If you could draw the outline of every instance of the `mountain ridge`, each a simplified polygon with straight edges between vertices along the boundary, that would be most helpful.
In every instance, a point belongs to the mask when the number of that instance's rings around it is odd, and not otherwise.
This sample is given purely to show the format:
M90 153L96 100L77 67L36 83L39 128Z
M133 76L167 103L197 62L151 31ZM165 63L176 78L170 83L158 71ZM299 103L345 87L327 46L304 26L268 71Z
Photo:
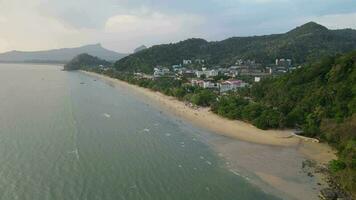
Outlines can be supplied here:
M129 55L116 63L115 68L121 71L136 71L151 72L156 65L169 66L181 63L183 59L204 59L211 65L227 66L234 65L237 59L252 59L264 64L271 64L277 58L288 58L292 59L294 63L299 64L314 60L323 56L333 55L350 51L356 49L356 30L349 29L331 30L321 25L314 22L310 22L285 33L259 36L239 37L233 37L219 41L209 42L200 38L194 38L174 43L158 45L153 46L144 51Z
M66 63L73 59L77 55L85 53L98 57L105 60L112 61L116 61L128 55L126 54L118 53L114 51L106 49L99 43L95 44L91 44L78 47L70 48L63 48L46 50L34 51L20 51L16 50L5 52L0 54L0 62L31 62L40 63L44 62Z

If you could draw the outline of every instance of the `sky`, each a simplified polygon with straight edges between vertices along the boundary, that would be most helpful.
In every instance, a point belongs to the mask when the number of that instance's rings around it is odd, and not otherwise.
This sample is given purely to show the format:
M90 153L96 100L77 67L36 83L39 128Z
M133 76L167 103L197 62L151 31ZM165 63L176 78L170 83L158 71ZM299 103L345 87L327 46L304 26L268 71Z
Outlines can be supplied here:
M151 46L157 44L176 42L189 38L202 38L212 41L220 40L233 36L247 36L286 32L309 21L314 21L332 29L351 28L356 29L356 0L31 0L0 0L0 52L16 50L32 51L68 47L75 47L88 44L100 43L106 48L123 53L130 53L137 47L141 45Z

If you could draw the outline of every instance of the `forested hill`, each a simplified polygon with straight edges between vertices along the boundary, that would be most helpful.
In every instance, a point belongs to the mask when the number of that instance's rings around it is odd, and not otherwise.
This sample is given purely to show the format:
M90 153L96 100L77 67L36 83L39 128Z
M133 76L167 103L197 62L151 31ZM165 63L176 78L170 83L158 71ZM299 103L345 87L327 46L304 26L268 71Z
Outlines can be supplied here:
M98 67L98 66L102 65L108 67L109 65L113 65L111 63L107 61L94 56L92 56L88 54L80 54L74 58L68 63L64 66L64 70L70 71L73 70L78 70L82 68Z
M270 64L277 58L291 58L294 62L299 64L318 59L323 56L347 52L356 49L356 30L349 29L337 30L330 30L314 22L310 22L294 29L286 33L262 36L244 37L235 37L217 42L208 42L202 39L190 39L173 44L157 45L124 58L116 62L115 66L118 70L125 71L136 71L151 72L153 68L157 65L169 66L181 63L183 59L203 59L207 60L209 64L226 66L234 64L237 59L252 59L265 64Z
M303 129L306 136L317 137L327 141L339 150L339 161L332 162L332 168L339 183L353 193L356 198L356 51L345 55L341 55L334 57L329 57L304 67L284 76L263 81L252 88L249 96L253 98L259 105L264 105L273 108L276 118L268 118L267 122L271 123L274 119L275 127L294 127L297 125ZM258 122L258 117L252 115L251 120ZM258 109L251 113L255 115L259 112Z

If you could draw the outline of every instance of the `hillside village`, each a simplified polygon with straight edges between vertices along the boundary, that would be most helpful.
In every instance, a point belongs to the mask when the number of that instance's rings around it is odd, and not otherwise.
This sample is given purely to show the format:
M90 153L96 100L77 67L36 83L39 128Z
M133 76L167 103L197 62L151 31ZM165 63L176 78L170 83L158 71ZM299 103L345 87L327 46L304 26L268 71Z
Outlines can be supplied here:
M275 63L271 65L265 66L253 60L248 60L238 59L234 65L227 68L224 68L220 66L209 66L205 60L199 59L191 60L193 59L182 60L181 63L167 67L157 66L153 68L152 74L147 74L139 72L135 73L134 74L136 78L157 80L163 78L172 78L178 80L185 80L193 86L197 86L205 89L209 89L217 91L220 93L225 93L231 91L235 91L238 89L248 87L255 82L259 82L266 77L281 75L297 69L292 64L292 60L283 58L281 59L276 59Z

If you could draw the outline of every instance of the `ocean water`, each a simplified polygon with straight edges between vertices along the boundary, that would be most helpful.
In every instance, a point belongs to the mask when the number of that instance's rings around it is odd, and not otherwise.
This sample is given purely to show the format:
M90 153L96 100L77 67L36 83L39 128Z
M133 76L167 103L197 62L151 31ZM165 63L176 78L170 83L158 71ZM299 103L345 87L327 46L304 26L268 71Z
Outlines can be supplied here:
M224 166L224 162L210 146L199 137L199 130L185 125L178 120L145 103L145 99L138 97L126 90L78 72L63 72L59 66L36 65L0 64L0 199L5 200L48 200L83 200L87 199L110 200L247 200L265 200L277 198L250 184L246 179L231 172Z

